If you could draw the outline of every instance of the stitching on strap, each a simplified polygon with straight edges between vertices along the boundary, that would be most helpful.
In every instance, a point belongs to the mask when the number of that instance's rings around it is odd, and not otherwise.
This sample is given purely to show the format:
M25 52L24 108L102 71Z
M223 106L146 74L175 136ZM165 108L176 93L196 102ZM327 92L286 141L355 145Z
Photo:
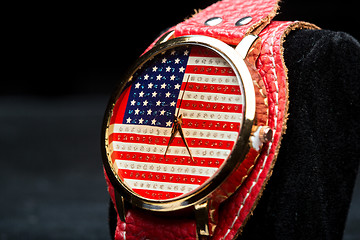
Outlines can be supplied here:
M254 187L257 183L262 172L267 162L270 151L272 148L273 140L275 139L272 139L269 143L267 152L265 156L264 161L255 179L252 183L240 206L238 211L231 225L222 239L226 238L233 228L235 224L238 219L243 208ZM279 90L278 85L278 80L276 72L276 67L274 53L273 46L274 48L274 43L276 34L280 28L284 25L289 24L287 23L283 23L278 26L272 33L270 49L271 57L273 68L271 69L273 73L275 78L276 92L275 94L276 98L276 109L274 119L275 129L275 133L278 126L277 124L278 106L279 101L278 100L278 94Z

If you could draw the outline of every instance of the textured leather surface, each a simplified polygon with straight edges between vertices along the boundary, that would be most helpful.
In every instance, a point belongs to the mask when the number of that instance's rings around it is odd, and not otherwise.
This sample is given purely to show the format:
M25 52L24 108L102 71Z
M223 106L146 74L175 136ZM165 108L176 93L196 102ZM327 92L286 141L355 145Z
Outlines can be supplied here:
M119 237L116 236L115 239L125 239L129 240L150 239L182 239L187 240L196 239L196 228L195 221L191 219L178 218L160 217L155 216L150 213L145 213L142 211L133 209L132 211L128 211L126 218L127 221L126 224L122 223L119 228Z
M178 216L170 217L172 216L163 217L157 216L145 211L134 209L129 209L126 214L126 222L121 221L116 207L115 200L114 188L109 179L105 170L104 173L108 188L108 191L117 213L117 223L114 240L135 240L144 239L159 240L163 239L165 240L169 239L178 240L196 240L196 223L194 218L179 218Z
M238 44L243 37L264 23L264 27L274 17L278 8L277 0L261 0L263 1L255 0L224 0L214 4L203 10L193 17L179 24L175 28L175 36L192 35L203 35L213 37L232 45ZM203 25L207 20L214 17L222 17L222 22L215 26L209 26ZM248 24L241 26L235 26L236 21L249 16L253 18Z
M287 77L287 71L283 62L282 51L282 43L285 32L298 27L307 27L301 24L289 22L271 22L259 35L262 40L262 50L256 66L264 82L268 93L269 111L269 126L274 130L274 137L264 148L255 165L245 181L233 196L223 204L219 213L219 222L212 239L234 239L241 231L244 225L254 209L271 174L279 148L282 134L286 128L288 96ZM262 23L268 23L275 14L277 7L277 0L254 1L224 0L213 5L198 14L175 27L175 36L190 35L205 35L217 38L229 44L238 44L244 35L252 31ZM129 209L126 216L126 223L120 221L119 216L115 235L115 239L188 239L196 239L196 225L194 219L179 219L175 217L156 217L144 211ZM204 22L211 17L223 17L223 23L212 27L204 26ZM250 24L240 27L235 27L234 23L240 18L251 15L253 19ZM114 190L107 177L109 192L113 202L115 203Z
M241 233L242 229L251 215L256 206L257 202L261 196L267 182L271 175L280 146L281 139L286 129L286 125L288 104L288 89L287 70L283 58L283 49L282 44L286 35L293 29L310 28L316 28L316 26L301 22L282 22L274 21L259 34L262 41L261 53L256 63L256 67L260 74L263 80L268 93L269 111L269 121L268 125L273 129L274 133L273 139L268 143L264 147L255 165L245 181L237 191L221 208L219 222L212 239L234 239L237 235Z
M213 239L232 239L237 235L252 212L267 180L270 176L274 163L274 157L277 153L282 133L284 129L284 121L286 120L287 106L287 80L285 68L282 62L281 45L281 41L284 30L292 23L288 22L272 22L260 35L262 42L262 49L256 66L260 74L263 79L268 92L269 108L269 125L274 131L274 135L273 140L264 147L263 151L249 176L238 190L222 208L220 214L221 218L215 232Z

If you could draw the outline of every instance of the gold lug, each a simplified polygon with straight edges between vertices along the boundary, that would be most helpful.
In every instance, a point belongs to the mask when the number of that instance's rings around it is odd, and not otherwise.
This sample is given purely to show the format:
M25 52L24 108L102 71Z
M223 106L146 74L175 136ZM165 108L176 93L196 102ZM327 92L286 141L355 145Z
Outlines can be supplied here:
M244 60L246 59L250 64L255 65L255 61L256 61L260 53L261 45L261 40L258 36L252 35L247 35L242 39L240 43L236 46L235 51L237 51Z
M205 202L198 204L194 205L196 222L197 232L197 239L202 240L208 239L209 235L210 235L209 231L209 227L208 222L209 224L208 213L208 201L205 201Z
M167 32L162 35L157 41L155 44L155 46L167 41L173 37L174 33L173 29L172 31Z
M124 198L118 191L114 190L115 194L116 207L121 221L124 222L125 222L125 215L126 217L125 209Z

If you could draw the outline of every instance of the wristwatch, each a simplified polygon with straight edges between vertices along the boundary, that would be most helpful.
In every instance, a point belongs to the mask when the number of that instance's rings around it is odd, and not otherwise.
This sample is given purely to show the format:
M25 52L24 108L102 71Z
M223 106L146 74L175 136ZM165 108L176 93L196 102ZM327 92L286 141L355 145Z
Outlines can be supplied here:
M117 224L114 239L233 239L239 235L255 207L272 172L286 126L288 104L288 91L287 70L284 63L282 43L290 30L317 27L308 23L271 21L278 9L278 0L224 0L214 4L181 23L171 28L154 42L136 62L123 79L111 98L105 114L102 135L103 165L109 193L117 213Z

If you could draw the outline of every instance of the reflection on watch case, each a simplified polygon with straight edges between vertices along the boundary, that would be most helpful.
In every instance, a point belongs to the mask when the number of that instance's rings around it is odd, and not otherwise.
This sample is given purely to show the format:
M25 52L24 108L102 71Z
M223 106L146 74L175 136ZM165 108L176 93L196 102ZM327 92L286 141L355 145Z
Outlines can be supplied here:
M213 177L228 159L237 140L242 126L244 105L243 90L230 64L216 52L201 46L180 46L163 52L147 62L133 74L131 84L123 91L114 105L109 123L108 142L112 168L124 184L135 194L143 198L153 200L170 200L194 192ZM176 127L176 117L181 119L180 127L183 138L179 132L174 132L174 138L170 140L172 133L172 128Z

